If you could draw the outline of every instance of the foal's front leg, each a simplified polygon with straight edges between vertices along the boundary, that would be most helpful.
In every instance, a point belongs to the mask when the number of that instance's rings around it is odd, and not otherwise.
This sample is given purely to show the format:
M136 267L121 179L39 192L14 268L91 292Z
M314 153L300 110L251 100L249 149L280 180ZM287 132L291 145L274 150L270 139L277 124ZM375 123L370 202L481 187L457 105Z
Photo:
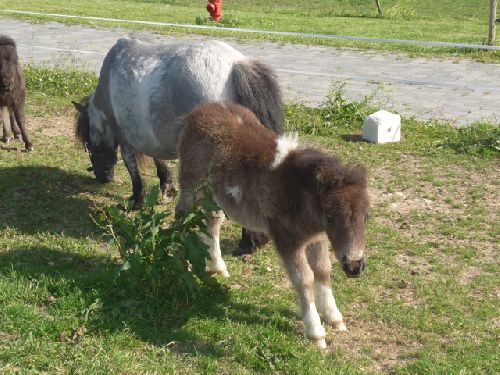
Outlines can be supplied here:
M124 162L129 173L131 177L133 188L133 193L130 199L134 202L134 209L142 205L143 201L143 187L135 154L134 150L131 145L125 144L121 144L121 151Z
M325 341L326 332L321 323L320 317L316 308L314 297L314 275L310 267L306 258L305 252L303 247L291 251L287 249L280 248L278 244L277 245L281 256L290 278L295 289L298 294L302 317L304 324L306 336L312 340L321 348L326 348L326 339Z
M347 329L341 313L337 307L332 291L331 284L331 264L328 249L328 243L326 238L322 238L308 244L306 250L307 260L314 274L315 301L322 319L326 323L333 326L340 331L346 331Z

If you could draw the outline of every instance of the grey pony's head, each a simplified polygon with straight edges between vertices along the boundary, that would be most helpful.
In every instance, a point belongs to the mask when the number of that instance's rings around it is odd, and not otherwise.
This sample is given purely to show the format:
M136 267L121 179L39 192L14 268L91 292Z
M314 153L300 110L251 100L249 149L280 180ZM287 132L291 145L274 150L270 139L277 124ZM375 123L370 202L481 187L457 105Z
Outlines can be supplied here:
M14 89L15 82L18 75L18 57L14 40L8 37L0 35L0 93L11 93Z
M75 136L83 145L88 153L92 164L88 171L93 171L98 181L103 183L107 183L112 181L114 177L114 168L117 162L117 147L116 143L111 145L103 139L100 140L99 133L94 127L91 121L89 109L89 97L85 97L80 103L71 101L77 110L76 121Z

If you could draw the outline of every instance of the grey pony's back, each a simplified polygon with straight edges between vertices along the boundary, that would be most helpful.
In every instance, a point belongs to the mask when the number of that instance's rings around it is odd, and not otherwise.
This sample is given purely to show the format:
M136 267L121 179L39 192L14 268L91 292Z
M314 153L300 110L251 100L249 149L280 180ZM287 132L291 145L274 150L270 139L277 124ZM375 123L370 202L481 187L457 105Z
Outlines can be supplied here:
M283 105L281 93L275 72L267 65L257 60L251 60L247 59L235 63L231 72L230 80L233 84L236 102L246 107L256 114L257 117L264 126L279 134L283 134Z

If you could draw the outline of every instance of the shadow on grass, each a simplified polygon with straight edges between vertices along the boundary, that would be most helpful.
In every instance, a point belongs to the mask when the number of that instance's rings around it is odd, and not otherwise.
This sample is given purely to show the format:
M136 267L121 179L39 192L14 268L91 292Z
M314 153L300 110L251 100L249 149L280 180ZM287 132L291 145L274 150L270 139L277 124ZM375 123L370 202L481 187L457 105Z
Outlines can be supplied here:
M228 355L213 344L219 342L224 334L219 328L229 323L241 324L247 326L262 326L271 325L275 329L292 334L298 334L293 324L294 316L291 311L272 309L272 305L264 308L251 304L237 302L232 300L229 293L222 287L204 288L199 298L192 302L178 302L183 300L182 296L176 295L175 301L164 296L149 297L140 289L125 288L114 281L114 275L118 267L109 256L85 256L67 251L61 251L48 248L29 247L15 249L6 253L0 253L0 276L7 280L15 275L17 279L37 280L44 278L52 281L47 288L54 297L73 314L87 329L87 336L93 334L104 336L109 333L124 331L132 331L134 337L159 347L175 343L170 349L174 352L195 355L201 354L218 358ZM85 306L68 306L64 301L71 300L75 293L82 297L78 301ZM277 312L289 319L277 322L271 318ZM67 318L68 312L60 311L57 306L54 312L54 320L58 320L57 313ZM52 332L55 341L59 332ZM201 322L186 324L194 319ZM93 311L89 314L76 311Z
M77 238L84 237L96 231L90 218L91 208L91 201L78 195L87 192L91 193L97 190L98 184L94 179L53 167L23 167L0 168L0 189L1 193L0 208L0 230L6 227L13 227L25 234L32 234L40 232L61 233Z

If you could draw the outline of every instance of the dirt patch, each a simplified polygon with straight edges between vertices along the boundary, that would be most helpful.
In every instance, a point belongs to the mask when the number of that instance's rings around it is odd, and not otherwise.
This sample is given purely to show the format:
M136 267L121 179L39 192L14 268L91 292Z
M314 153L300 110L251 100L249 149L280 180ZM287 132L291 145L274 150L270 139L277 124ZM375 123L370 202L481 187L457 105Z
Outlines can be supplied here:
M377 372L390 373L395 367L404 365L413 361L414 357L413 353L418 350L421 346L419 342L415 340L413 334L400 327L396 329L390 327L381 322L366 322L351 324L348 323L348 331L344 332L335 332L331 329L328 330L328 337L332 338L327 350L341 350L348 353L348 357L355 361L364 362L368 356L373 362L367 363L364 370Z
M397 254L395 257L396 264L401 268L407 271L408 274L413 275L419 275L427 277L431 276L432 266L429 261L422 257L418 256L409 256L405 254Z
M64 116L60 116L50 117L28 117L26 121L28 132L38 133L46 137L66 137L69 139L73 139L74 129L74 119L69 116Z

